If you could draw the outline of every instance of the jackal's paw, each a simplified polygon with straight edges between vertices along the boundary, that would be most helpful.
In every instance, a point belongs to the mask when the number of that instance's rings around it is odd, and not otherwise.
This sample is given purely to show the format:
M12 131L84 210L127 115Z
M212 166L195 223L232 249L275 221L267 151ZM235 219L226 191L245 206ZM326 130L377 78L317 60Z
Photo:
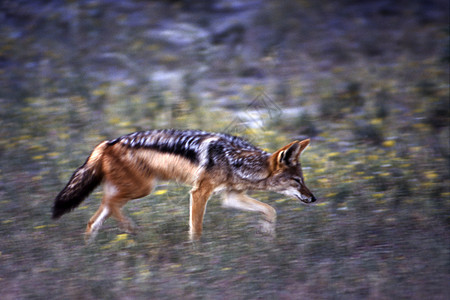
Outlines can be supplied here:
M97 234L97 231L94 231L90 233L86 232L84 235L84 240L86 245L90 244L94 241Z
M261 220L260 223L260 231L265 234L269 236L274 237L276 236L275 227L275 222L273 222L266 220Z
M189 231L189 238L190 242L195 243L199 241L200 241L202 233L202 231L195 231L191 229Z
M125 231L126 233L136 235L138 231L138 227L133 221L129 220L129 221L122 223L120 225L121 230Z

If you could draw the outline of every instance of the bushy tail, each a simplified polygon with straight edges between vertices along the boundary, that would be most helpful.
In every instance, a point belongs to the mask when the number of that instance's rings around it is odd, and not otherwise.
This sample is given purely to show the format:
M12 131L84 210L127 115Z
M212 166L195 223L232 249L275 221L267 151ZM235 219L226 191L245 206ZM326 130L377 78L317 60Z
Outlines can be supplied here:
M63 190L56 196L53 208L53 219L56 219L69 212L78 206L102 181L103 177L101 162L101 158L103 151L107 146L107 142L103 142L95 148L84 164L76 170Z

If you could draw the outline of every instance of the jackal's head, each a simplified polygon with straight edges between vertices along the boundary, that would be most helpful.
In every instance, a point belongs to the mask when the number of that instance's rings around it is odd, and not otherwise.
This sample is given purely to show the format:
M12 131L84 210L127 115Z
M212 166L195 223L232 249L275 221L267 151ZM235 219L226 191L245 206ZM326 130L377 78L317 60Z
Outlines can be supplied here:
M299 200L305 203L315 202L317 200L305 184L300 161L300 154L306 149L309 144L310 140L307 139L302 141L295 141L283 147L271 155L270 159L271 173L271 177L269 181L270 190L280 193Z

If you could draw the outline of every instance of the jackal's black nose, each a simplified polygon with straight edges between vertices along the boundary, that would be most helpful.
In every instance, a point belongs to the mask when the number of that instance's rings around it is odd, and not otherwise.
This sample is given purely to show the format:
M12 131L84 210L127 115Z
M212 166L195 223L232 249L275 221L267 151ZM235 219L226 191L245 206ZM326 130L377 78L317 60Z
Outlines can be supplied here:
M311 201L311 202L315 202L316 200L315 196L313 195L312 194Z

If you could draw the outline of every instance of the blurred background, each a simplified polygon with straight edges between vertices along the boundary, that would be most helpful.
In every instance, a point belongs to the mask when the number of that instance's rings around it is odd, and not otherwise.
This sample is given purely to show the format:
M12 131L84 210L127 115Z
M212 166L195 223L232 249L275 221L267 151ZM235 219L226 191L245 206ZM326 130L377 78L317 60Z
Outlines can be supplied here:
M307 0L203 0L191 1L123 0L50 1L4 0L0 2L0 288L1 299L124 299L216 299L448 299L450 262L449 91L449 2L444 0L317 1ZM253 196L275 207L278 213L277 238L271 239L258 232L258 215L221 208L217 195L209 201L202 242L194 248L187 240L189 187L163 181L151 196L130 202L124 209L141 228L135 237L121 232L114 220L107 220L94 243L85 246L83 239L85 225L100 203L100 188L76 210L53 223L50 212L53 199L98 142L138 130L151 128L189 128L232 133L246 138L269 152L295 139L310 137L313 143L301 157L307 184L319 200L316 205L306 206L280 195L254 191Z

